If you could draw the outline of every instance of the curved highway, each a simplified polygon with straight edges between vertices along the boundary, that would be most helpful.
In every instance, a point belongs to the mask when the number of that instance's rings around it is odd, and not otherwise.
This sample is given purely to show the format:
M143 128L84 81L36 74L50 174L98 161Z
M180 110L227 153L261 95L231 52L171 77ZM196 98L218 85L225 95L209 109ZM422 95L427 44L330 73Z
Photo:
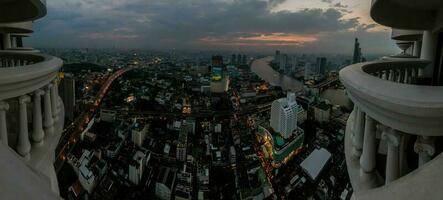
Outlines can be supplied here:
M69 126L69 128L65 130L65 132L60 140L58 147L56 149L56 159L54 165L57 173L59 172L65 161L67 156L73 149L76 143L79 139L80 135L96 113L96 112L114 80L115 80L122 75L127 72L134 69L139 67L132 65L127 67L120 69L110 76L102 86L99 91L95 99L93 104L77 118L73 125Z

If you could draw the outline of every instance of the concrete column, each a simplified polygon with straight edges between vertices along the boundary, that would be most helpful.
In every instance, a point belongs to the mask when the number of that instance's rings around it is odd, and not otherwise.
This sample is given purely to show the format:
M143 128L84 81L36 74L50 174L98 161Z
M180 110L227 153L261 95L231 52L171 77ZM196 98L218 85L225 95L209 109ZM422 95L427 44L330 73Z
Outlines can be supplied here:
M399 156L400 134L400 133L395 130L391 128L386 128L383 133L382 138L387 141L388 148L386 162L386 171L385 184L387 184L399 178L400 174L399 161L400 161Z
M353 155L358 158L360 157L362 152L364 135L365 123L365 113L361 111L360 107L356 115L357 116L355 122L356 123L353 140Z
M43 142L44 134L42 122L42 118L41 99L41 95L43 95L45 93L41 90L39 89L34 92L33 103L33 126L32 139L35 144L42 144Z
M376 176L375 172L376 160L376 124L374 120L370 116L366 115L365 118L365 126L363 146L363 150L362 154L360 158L360 180L363 187L367 189L374 188L376 185Z
M4 49L7 50L5 49L11 48L11 38L9 33L4 33L3 35L3 39L2 37L3 41Z
M389 76L388 80L393 81L394 81L395 77L395 71L393 70L389 70Z
M438 38L437 34L436 34L431 31L427 30L423 32L423 38L421 50L421 54L420 58L422 59L431 61L432 63L424 68L423 70L419 70L419 76L430 77L432 77L433 73L434 60L435 58L436 52L437 38Z
M54 121L57 121L58 119L58 107L57 103L58 99L57 94L57 87L55 83L51 84L51 86L50 90L51 90L50 96L51 98L51 102L52 116Z
M44 102L44 117L45 121L44 122L45 132L47 135L52 136L54 131L54 126L53 128L54 123L52 115L52 108L50 92L51 93L52 84L50 84L45 87Z
M17 47L16 38L17 37L11 37L11 46L12 48L16 48Z
M424 136L418 136L416 141L414 145L414 150L418 155L419 153L419 166L420 166L430 161L435 152L435 146L433 138Z
M407 68L404 69L404 74L403 83L408 84L410 81L409 82L410 78L409 73L409 69Z
M414 43L414 47L413 56L418 57L420 57L421 51L422 41L415 41Z
M9 104L3 101L0 101L0 142L4 144L6 146L8 146L8 137L7 126L6 111L9 110Z
M27 110L27 105L31 100L29 96L25 95L24 95L20 97L19 98L19 125L20 123L19 132L17 146L16 148L18 153L27 160L29 160L30 156L31 145L29 139L28 127Z

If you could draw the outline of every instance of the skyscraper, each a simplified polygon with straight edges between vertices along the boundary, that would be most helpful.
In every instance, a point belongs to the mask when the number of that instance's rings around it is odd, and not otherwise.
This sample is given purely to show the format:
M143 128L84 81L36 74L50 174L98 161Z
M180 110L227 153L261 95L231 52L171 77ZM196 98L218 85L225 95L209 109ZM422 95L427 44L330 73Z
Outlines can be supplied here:
M355 38L354 50L353 59L353 64L361 62L361 55L362 57L361 53L360 42L359 44L358 38Z
M65 117L67 121L72 122L74 118L75 106L75 100L76 96L75 89L75 79L73 75L69 73L65 73L63 76L63 79L61 79L59 89L60 95L64 103L65 111Z
M232 54L230 64L232 65L236 65L237 63L236 59L236 55L234 54Z
M327 59L324 57L318 57L316 63L316 73L319 75L324 75L326 72L326 67Z
M282 98L274 101L271 106L271 115L270 124L273 130L281 134L283 138L287 139L291 136L293 132L297 127L297 121L298 105L296 101L296 97L294 93L288 93L286 98Z

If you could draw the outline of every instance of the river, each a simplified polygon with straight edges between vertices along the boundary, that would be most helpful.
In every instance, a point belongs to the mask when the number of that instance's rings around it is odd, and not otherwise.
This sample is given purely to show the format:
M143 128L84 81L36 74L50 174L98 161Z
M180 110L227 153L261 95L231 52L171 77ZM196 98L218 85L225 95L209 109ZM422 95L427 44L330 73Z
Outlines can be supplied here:
M263 58L254 60L251 66L251 71L258 75L259 77L273 86L280 86L284 90L290 90L296 92L302 91L304 86L303 83L291 77L284 75L280 74L279 72L274 70L269 64L270 60L271 62L274 57L270 56ZM351 103L345 93L344 89L338 89L330 88L320 94L320 97L329 100L333 104L339 105L350 108L351 107Z

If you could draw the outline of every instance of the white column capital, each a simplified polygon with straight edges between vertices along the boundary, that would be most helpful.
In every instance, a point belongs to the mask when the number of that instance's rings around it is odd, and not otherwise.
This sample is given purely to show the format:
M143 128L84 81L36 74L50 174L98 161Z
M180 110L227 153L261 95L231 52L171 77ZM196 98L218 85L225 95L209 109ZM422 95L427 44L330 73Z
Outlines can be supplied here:
M0 111L5 111L9 110L9 104L7 102L3 101L0 100Z
M26 95L23 95L19 97L19 104L25 104L30 102L31 100L30 96Z
M383 132L382 135L382 139L387 141L389 145L387 146L394 147L399 147L401 139L401 134L397 131L391 128L387 127L385 127Z
M421 137L419 136L414 144L414 151L417 153L425 153L430 156L434 155L435 151L435 147L433 138L427 137Z
M34 91L34 95L37 96L41 96L46 93L41 89L38 89Z

